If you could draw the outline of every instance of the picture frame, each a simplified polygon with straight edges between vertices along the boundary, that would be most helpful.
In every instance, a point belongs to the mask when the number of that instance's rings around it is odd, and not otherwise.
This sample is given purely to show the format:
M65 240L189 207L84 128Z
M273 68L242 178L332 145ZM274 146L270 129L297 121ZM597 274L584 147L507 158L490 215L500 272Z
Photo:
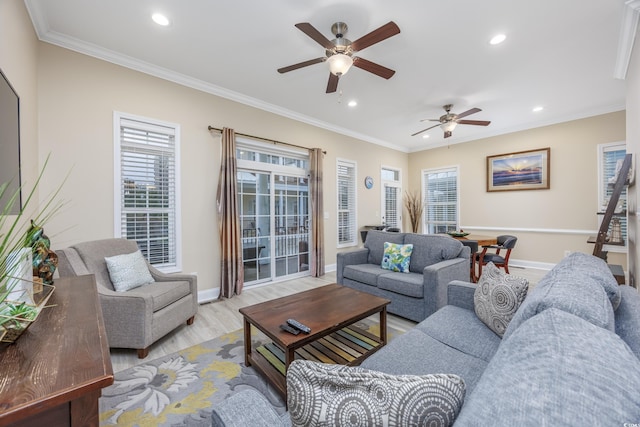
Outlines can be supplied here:
M487 192L526 190L539 190L550 189L550 147L539 149L487 156Z

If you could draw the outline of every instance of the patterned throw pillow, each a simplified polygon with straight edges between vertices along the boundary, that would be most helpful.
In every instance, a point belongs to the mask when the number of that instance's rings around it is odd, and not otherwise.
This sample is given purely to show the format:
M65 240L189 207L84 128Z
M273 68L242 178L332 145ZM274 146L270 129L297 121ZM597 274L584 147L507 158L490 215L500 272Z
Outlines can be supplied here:
M391 375L356 367L333 365L301 360L296 360L289 367L287 373L287 400L289 413L294 426L345 426L350 425L369 426L449 426L453 424L464 402L465 390L464 381L458 376L450 374L439 374L419 376L411 375Z
M506 274L490 262L483 269L482 275L478 281L477 287L474 294L474 307L477 317L484 323L494 332L502 338L509 323L525 298L528 290L528 280L526 279Z
M381 267L388 270L398 272L408 273L412 251L413 251L413 244L407 244L403 245L394 243L384 242L384 252L381 264Z
M119 292L124 292L141 286L145 284L152 283L154 280L150 273L142 253L138 251L128 254L119 255L105 258L110 278L115 290Z

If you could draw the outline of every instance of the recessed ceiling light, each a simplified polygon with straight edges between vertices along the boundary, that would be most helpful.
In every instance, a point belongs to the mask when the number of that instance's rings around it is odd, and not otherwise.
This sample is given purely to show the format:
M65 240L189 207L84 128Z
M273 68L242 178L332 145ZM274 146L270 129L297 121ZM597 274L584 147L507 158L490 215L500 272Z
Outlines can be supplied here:
M158 13L156 13L152 15L152 17L153 21L162 26L168 26L170 22L168 18L162 14Z
M541 106L537 106L535 107L534 107L532 111L535 112L539 112L543 110L545 108Z
M492 45L496 45L501 43L505 41L506 37L506 35L504 34L498 34L491 38L490 43Z
M348 106L350 107L354 107L358 105L357 102L358 101L352 100L348 102Z
M427 139L430 137L428 136L430 135L426 134L422 136L423 139Z

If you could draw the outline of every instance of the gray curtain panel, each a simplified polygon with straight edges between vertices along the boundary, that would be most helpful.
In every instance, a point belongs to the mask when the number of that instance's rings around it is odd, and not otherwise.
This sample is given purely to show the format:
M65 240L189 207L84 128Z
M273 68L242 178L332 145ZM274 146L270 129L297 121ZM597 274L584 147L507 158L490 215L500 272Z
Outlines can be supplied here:
M217 200L218 222L221 251L221 257L220 298L229 298L242 292L244 281L244 274L241 243L237 193L237 171L235 130L224 127L222 132L221 149L221 165L217 193Z
M325 274L324 237L323 198L323 151L319 148L310 149L310 175L311 221L312 225L311 234L312 247L310 248L311 256L310 272L313 277L319 277Z

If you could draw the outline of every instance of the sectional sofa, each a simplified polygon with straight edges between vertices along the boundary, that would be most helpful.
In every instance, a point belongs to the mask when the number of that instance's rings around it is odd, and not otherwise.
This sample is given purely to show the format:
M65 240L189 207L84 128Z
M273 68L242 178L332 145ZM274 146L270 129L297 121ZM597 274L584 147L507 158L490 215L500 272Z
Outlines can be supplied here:
M429 316L446 303L446 284L453 280L464 280L469 278L470 249L451 237L444 235L426 235L410 233L400 233L372 230L367 233L364 248L337 254L336 280L339 284L389 299L388 312L419 322ZM385 242L402 245L411 244L412 248L408 272L396 272L381 268Z
M455 426L610 426L637 425L640 420L640 296L634 287L618 286L604 261L590 255L575 253L560 262L535 286L516 311L502 338L492 331L476 315L473 307L476 285L462 281L453 281L446 286L447 305L364 361L361 367L378 372L397 375L455 374L464 380L466 393L462 407L455 421ZM213 425L239 426L244 425L291 425L287 414L278 415L258 392L244 391L231 397L214 410Z

